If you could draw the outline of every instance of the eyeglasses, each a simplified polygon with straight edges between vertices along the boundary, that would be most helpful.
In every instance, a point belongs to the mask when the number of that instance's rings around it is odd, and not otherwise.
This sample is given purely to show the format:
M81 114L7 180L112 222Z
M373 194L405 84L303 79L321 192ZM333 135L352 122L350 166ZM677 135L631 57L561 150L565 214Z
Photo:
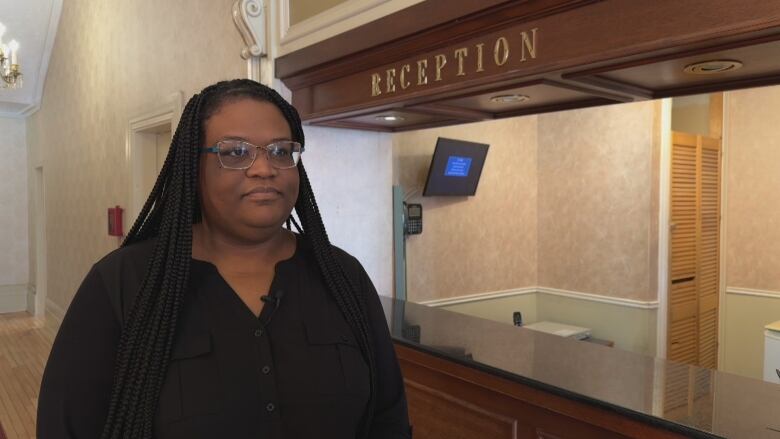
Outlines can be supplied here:
M217 153L220 163L223 168L241 170L250 168L256 160L258 153L258 149L264 149L266 153L266 157L270 165L277 169L288 169L296 166L304 149L300 143L292 141L277 141L265 146L258 146L245 141L237 140L224 140L219 142L214 146L202 148L202 152Z

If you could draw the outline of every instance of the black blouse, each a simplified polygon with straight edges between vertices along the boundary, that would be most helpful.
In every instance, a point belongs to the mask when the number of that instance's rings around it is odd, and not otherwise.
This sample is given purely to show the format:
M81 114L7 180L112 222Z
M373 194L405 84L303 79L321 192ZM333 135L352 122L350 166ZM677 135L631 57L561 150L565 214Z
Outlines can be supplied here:
M306 240L299 238L294 256L277 264L270 291L279 301L266 303L258 319L223 279L213 264L192 259L190 285L183 303L167 376L162 388L155 420L156 439L241 438L355 438L369 395L368 367L351 331L325 286ZM38 412L38 438L99 438L107 414L115 355L122 327L145 274L154 245L152 240L114 251L92 267L72 301L55 340L42 380ZM357 259L338 249L337 255L343 267L369 296L369 319L372 329L378 376L377 402L370 438L411 438L402 378L381 305L373 285Z

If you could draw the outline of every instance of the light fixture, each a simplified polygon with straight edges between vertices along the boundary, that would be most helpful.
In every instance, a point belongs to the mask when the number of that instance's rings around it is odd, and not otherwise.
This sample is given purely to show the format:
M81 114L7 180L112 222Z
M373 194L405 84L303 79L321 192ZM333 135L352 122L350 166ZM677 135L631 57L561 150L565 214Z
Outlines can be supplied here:
M531 99L529 96L521 94L507 94L505 95L499 95L491 97L490 100L493 103L501 104L516 103L525 102Z
M732 60L708 60L687 65L683 70L685 73L697 75L705 75L718 74L736 70L743 66L743 62Z
M379 115L381 116L376 116L376 119L385 122L399 122L405 120L405 118L401 116L393 115Z
M7 28L0 22L0 78L2 78L2 82L0 82L0 87L5 88L22 88L22 75L18 60L19 43L15 40L11 40L8 46L2 42L2 38Z

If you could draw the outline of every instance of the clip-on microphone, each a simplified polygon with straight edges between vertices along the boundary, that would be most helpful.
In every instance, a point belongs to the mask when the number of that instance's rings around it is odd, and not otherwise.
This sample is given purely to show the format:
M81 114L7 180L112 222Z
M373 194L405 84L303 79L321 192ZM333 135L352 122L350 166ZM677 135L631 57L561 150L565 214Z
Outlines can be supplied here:
M283 290L276 290L267 295L261 296L261 300L265 303L269 303L273 304L273 308L267 318L263 325L264 328L268 326L270 323L274 313L279 308L283 294L284 294Z

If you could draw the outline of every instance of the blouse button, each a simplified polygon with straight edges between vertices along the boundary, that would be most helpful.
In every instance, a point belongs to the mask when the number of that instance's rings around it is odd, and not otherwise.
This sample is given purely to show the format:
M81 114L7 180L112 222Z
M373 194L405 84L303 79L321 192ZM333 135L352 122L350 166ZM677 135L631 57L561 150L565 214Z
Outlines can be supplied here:
M266 410L269 412L273 412L275 408L275 405L272 403L268 403L266 407Z
M263 330L261 329L256 329L254 332L255 337L261 337L263 334Z
M266 365L262 369L262 373L267 375L268 374L269 374L271 369L270 367Z

